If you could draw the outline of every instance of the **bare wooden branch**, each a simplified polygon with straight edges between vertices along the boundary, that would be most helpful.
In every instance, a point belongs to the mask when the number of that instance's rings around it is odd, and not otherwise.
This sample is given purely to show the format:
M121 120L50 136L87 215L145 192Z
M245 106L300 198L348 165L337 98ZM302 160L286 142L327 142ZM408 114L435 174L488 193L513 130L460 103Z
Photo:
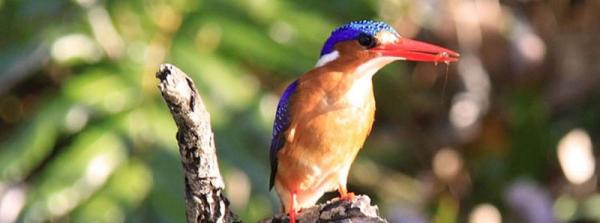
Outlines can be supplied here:
M199 95L192 79L175 66L168 64L163 64L155 76L161 81L158 86L178 128L176 136L180 150L185 179L185 189L187 222L191 223L204 222L241 222L231 209L228 201L223 192L225 186L218 165L213 135L210 122L210 117ZM297 217L297 222L364 222L375 223L388 222L379 216L377 206L372 206L369 196L360 195L349 201L334 199L324 204L319 204L301 211ZM271 218L262 222L289 222L288 216L284 214L279 214Z
M301 210L297 217L297 222L302 223L325 222L341 222L364 223L384 223L388 221L379 216L378 207L371 205L371 201L369 197L365 195L358 195L352 201L340 200L338 197L333 199L324 204L318 204L309 208ZM288 216L284 214L278 214L272 218L264 220L260 223L273 223L288 222L289 220Z
M185 189L187 222L240 222L236 215L232 212L227 199L223 193L225 187L219 170L209 115L194 85L193 80L175 66L168 64L163 64L155 76L160 80L159 88L178 128L177 137L185 178Z

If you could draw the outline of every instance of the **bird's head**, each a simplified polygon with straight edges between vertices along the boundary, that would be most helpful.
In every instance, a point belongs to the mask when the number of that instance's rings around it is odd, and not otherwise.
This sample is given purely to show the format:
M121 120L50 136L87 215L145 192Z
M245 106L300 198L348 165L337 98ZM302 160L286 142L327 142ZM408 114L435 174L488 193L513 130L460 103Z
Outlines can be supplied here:
M402 60L432 62L454 62L458 60L459 54L453 51L434 45L402 37L390 26L387 23L365 20L348 23L335 29L325 43L322 49L320 58L316 66L320 67L335 61L343 63L349 66L363 67L362 72L366 72L373 73L390 62L397 60Z

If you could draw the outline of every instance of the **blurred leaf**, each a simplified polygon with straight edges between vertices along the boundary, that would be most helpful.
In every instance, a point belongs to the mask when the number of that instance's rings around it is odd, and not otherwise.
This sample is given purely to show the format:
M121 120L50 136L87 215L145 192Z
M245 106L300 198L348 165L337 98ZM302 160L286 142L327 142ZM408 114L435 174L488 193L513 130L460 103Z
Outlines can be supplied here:
M19 132L13 133L15 136L0 145L0 181L13 181L20 180L29 175L33 168L37 166L52 150L59 134L68 103L58 100L45 104L44 110L40 110L36 117L23 126Z
M136 88L124 78L113 73L117 72L105 69L91 69L71 79L64 88L64 94L70 99L78 103L90 106L99 111L110 113L119 112L136 104L135 98L137 97Z
M547 121L547 112L540 101L536 100L537 96L532 91L521 91L516 93L512 98L510 115L512 143L509 160L511 169L510 173L514 176L522 176L541 177L544 170L544 165L550 157L546 154L553 154L555 148L549 143L556 140L551 140L548 130Z
M76 209L73 213L72 218L73 222L91 222L95 221L108 222L122 222L126 220L131 221L127 217L132 215L146 197L152 187L152 176L150 171L146 165L138 160L131 160L116 170L104 187L89 200Z
M63 215L67 213L81 202L85 200L99 189L118 166L126 159L125 148L120 139L112 133L108 131L100 129L90 129L77 137L71 145L66 148L53 159L51 161L32 185L31 195L28 199L29 201L28 208L25 209L25 220L42 219L48 219Z
M177 154L170 154L163 151L157 151L153 156L148 158L153 173L154 185L153 189L149 196L148 205L154 213L150 216L158 222L185 222L185 217L184 180L181 163Z
M438 223L452 223L457 222L458 210L457 202L454 198L449 195L445 193L445 194L441 195L440 199L439 199L433 219L434 219L433 222Z

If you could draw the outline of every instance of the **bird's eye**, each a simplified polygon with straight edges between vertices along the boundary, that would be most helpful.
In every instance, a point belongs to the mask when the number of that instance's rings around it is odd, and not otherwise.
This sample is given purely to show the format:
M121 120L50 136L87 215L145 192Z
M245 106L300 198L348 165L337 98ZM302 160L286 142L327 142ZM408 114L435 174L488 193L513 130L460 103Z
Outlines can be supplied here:
M371 36L363 33L359 35L358 40L359 44L367 48L371 48L375 46L376 44L376 43L375 39Z

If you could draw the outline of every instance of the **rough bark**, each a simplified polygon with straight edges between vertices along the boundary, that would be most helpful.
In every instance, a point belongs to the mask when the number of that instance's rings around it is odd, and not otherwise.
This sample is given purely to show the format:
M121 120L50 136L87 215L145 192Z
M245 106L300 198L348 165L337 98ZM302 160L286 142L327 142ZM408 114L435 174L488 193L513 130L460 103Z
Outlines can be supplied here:
M371 202L369 197L365 195L358 195L350 201L342 200L335 198L323 204L318 204L309 208L301 210L297 217L297 222L302 223L324 222L357 223L383 223L388 222L380 216L379 217L378 207L370 204ZM261 223L273 223L288 222L289 220L288 216L284 214L278 214L272 218L261 221Z
M185 178L185 193L187 222L191 223L202 222L241 222L237 216L232 212L227 199L223 193L225 186L218 165L213 135L210 122L210 116L204 105L192 79L175 66L168 64L162 64L155 76L161 81L158 86L178 128L177 137ZM387 222L378 215L378 207L370 205L370 198L365 195L359 195L349 202L337 199L333 199L324 204L318 204L310 208L301 210L297 217L297 222ZM286 214L279 214L269 219L264 220L261 222L290 222Z
M229 206L229 202L223 193L225 186L219 170L209 115L195 87L192 79L175 66L168 64L163 64L155 76L160 80L159 88L178 128L176 136L182 161L185 179L185 193L187 222L240 222Z

